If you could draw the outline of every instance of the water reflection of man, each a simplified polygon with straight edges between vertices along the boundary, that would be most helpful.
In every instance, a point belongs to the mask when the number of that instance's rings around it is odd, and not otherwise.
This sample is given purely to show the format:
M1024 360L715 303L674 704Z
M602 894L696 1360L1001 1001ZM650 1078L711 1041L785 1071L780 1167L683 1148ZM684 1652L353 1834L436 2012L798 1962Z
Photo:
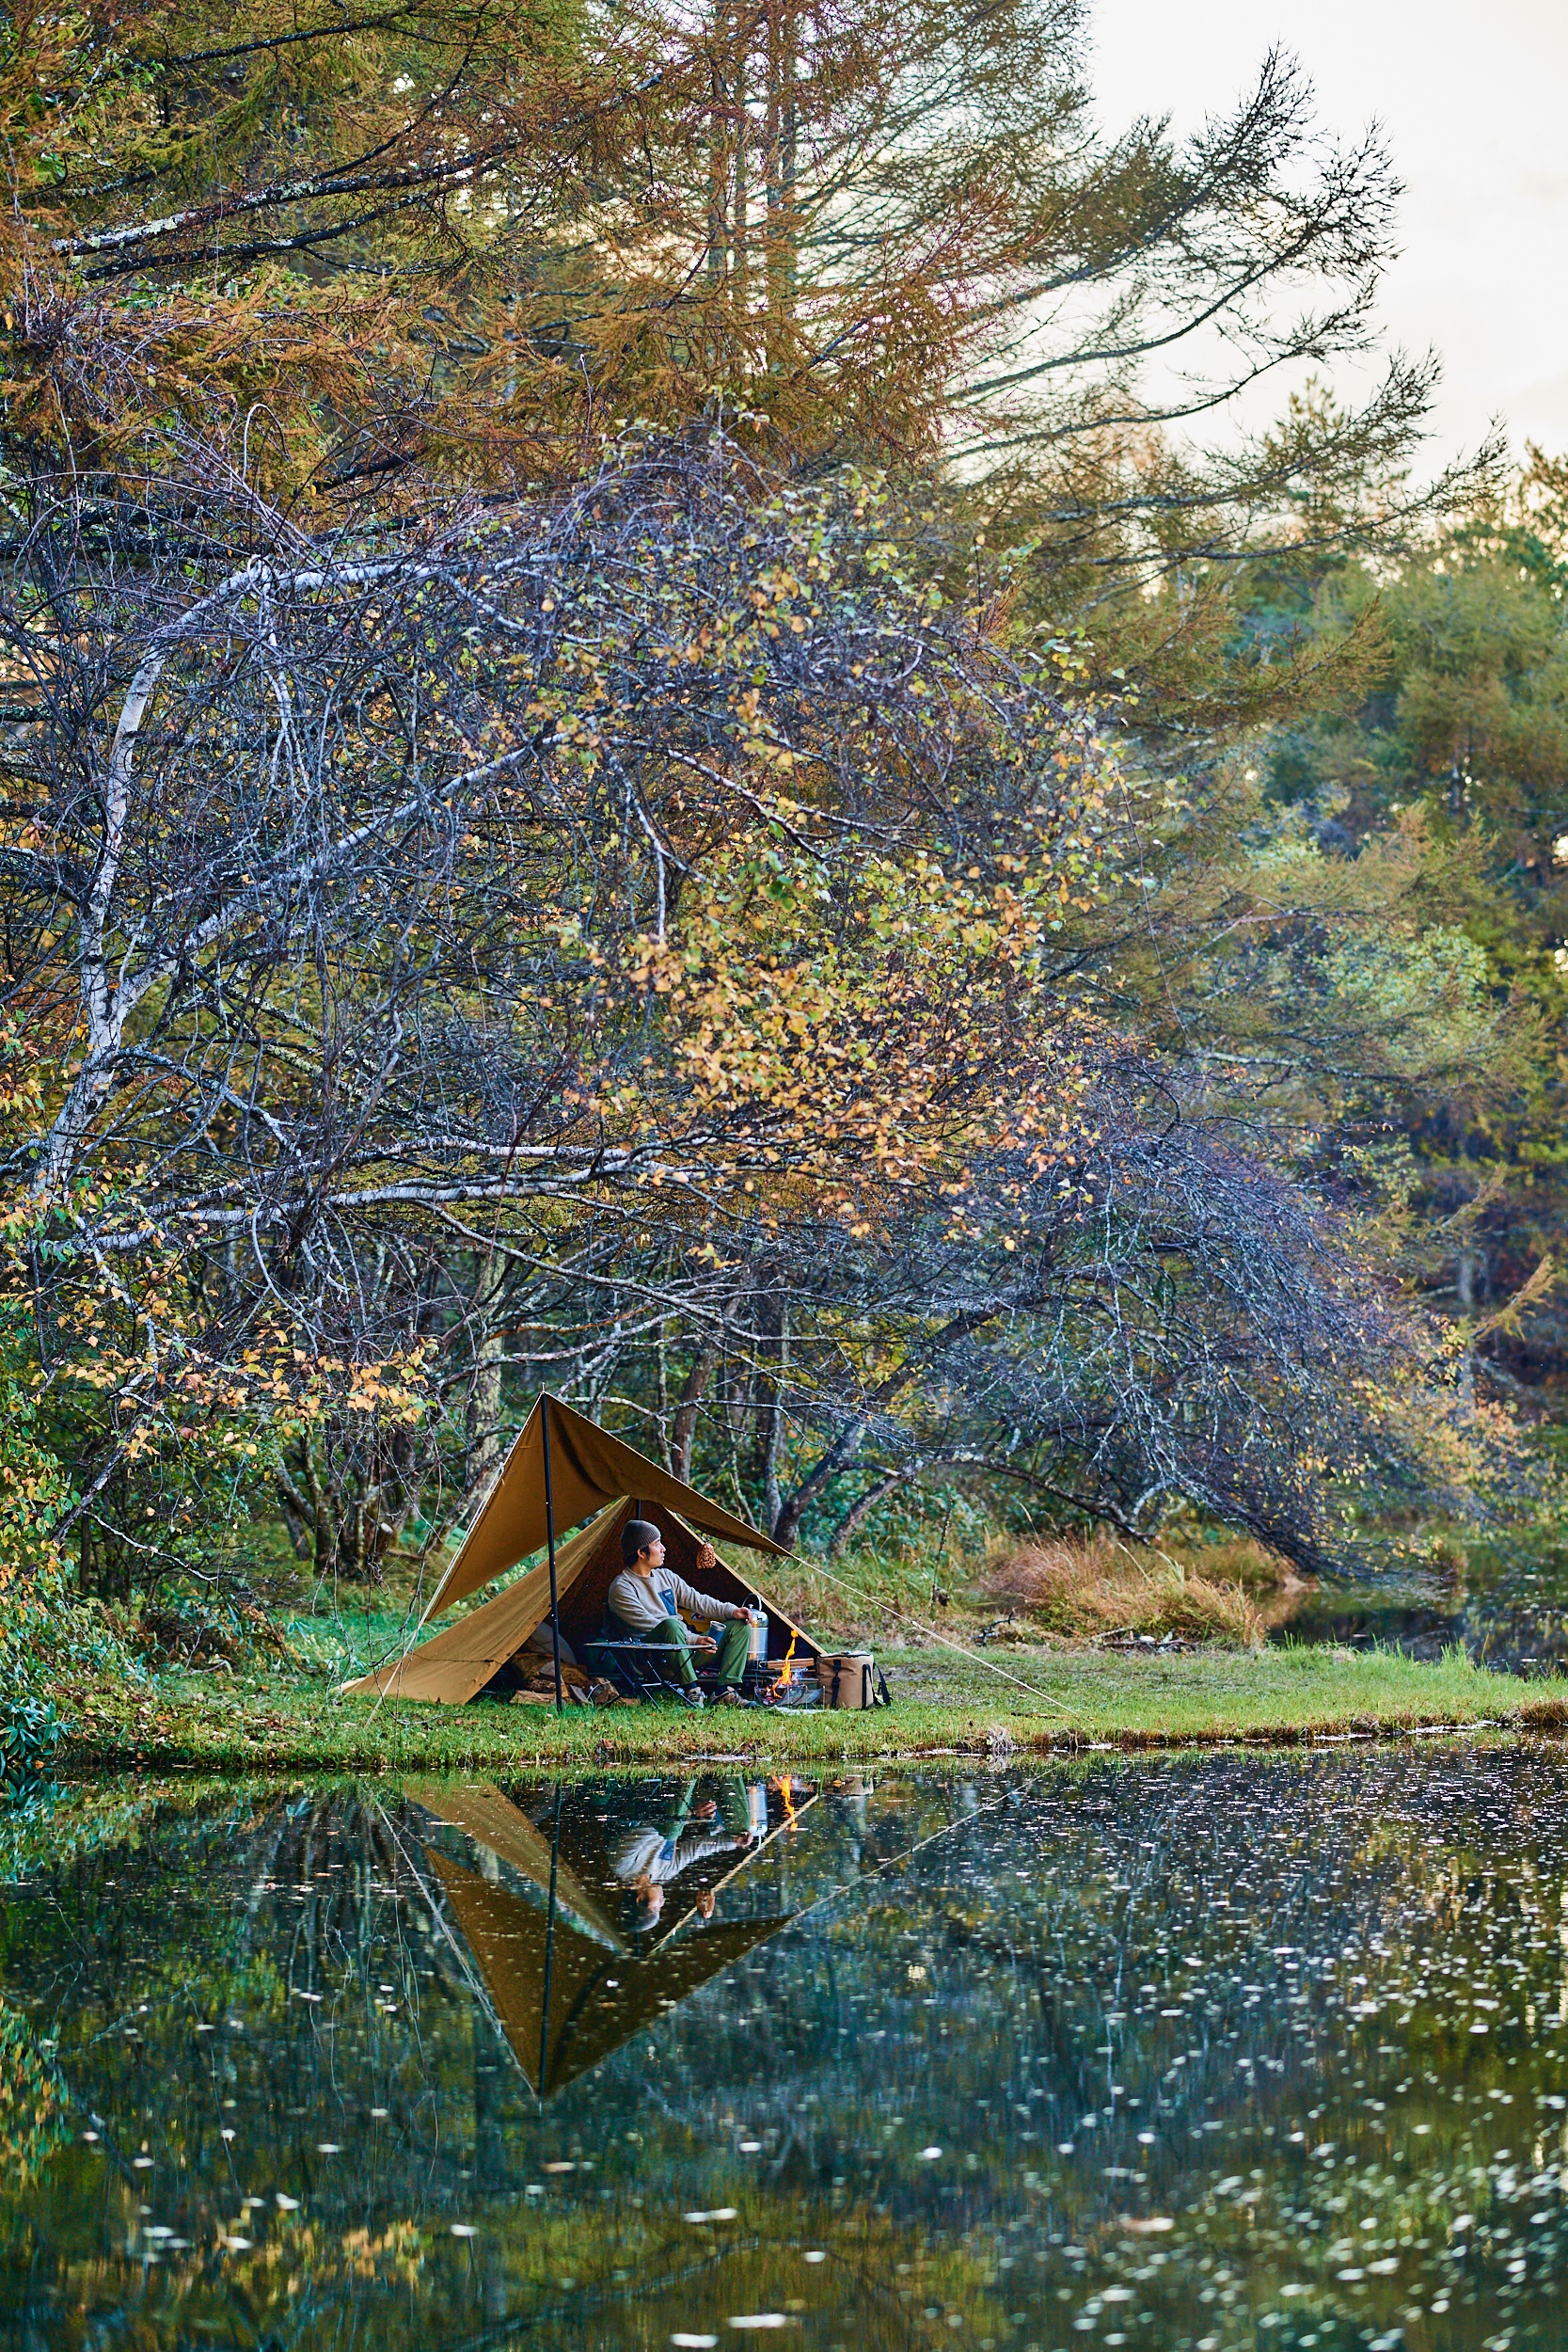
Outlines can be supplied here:
M610 1845L610 1867L615 1878L638 1899L635 1924L640 1931L653 1928L661 1916L667 1885L694 1865L719 1854L729 1854L746 1849L754 1837L743 1784L721 1783L721 1800L697 1798L698 1781L688 1781L662 1830L646 1822L626 1832ZM712 1890L705 1888L696 1898L695 1909L705 1920L711 1917L715 1906Z

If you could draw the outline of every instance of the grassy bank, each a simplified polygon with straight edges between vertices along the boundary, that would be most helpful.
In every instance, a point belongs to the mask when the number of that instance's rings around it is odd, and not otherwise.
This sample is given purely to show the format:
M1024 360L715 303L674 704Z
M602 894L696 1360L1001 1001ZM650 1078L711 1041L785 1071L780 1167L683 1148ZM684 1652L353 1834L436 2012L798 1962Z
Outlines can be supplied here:
M337 1697L322 1681L284 1676L164 1675L143 1691L99 1691L78 1702L63 1763L71 1771L145 1765L173 1771L474 1769L488 1773L556 1762L642 1763L716 1756L760 1762L912 1757L940 1752L1048 1752L1102 1743L1132 1747L1239 1740L1277 1740L1407 1731L1444 1724L1568 1725L1568 1688L1478 1670L1459 1654L1430 1664L1391 1653L1291 1647L1147 1656L1100 1650L1010 1646L1000 1664L935 1649L882 1652L896 1704L866 1714L718 1710L696 1714L667 1707L573 1708L560 1721L545 1707L482 1704L455 1708Z
M905 1549L861 1551L831 1566L804 1553L791 1558L773 1583L773 1596L790 1617L827 1644L885 1651L893 1639L918 1640L933 1631L965 1647L984 1636L995 1657L1115 1634L1249 1647L1286 1617L1301 1586L1289 1584L1289 1569L1252 1542L1194 1544L1171 1553L1101 1537L992 1542L982 1556L949 1561ZM339 1681L353 1678L402 1651L418 1624L426 1591L400 1574L378 1588L328 1592L282 1574L266 1579L270 1618L292 1665ZM450 1623L492 1597L488 1587L442 1622ZM231 1663L243 1663L246 1645L222 1645Z

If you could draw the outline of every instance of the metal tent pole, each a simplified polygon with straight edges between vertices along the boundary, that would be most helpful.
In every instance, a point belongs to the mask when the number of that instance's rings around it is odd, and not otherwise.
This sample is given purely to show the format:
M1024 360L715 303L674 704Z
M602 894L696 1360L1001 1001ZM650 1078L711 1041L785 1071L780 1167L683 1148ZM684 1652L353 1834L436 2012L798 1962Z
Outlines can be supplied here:
M556 1712L561 1715L563 1706L559 1619L549 1425L549 1395L542 1391L541 1402L544 1478L546 1505L555 1698Z

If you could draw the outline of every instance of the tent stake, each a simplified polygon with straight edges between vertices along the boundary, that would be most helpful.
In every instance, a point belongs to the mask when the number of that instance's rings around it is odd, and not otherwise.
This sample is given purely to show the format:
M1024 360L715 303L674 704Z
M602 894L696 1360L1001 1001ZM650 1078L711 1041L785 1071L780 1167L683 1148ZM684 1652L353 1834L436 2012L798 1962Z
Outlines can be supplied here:
M547 1392L541 1391L541 1423L543 1445L543 1462L550 1598L555 1704L558 1716L562 1712L563 1705L560 1638L549 1427L549 1397Z

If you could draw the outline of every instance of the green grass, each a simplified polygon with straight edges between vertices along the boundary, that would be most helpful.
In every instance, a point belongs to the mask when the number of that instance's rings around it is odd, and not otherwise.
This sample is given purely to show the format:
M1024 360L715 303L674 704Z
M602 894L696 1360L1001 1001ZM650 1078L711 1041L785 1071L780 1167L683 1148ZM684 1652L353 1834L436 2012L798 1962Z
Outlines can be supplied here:
M996 1661L931 1648L880 1653L896 1700L891 1710L800 1714L728 1709L691 1715L674 1707L571 1708L560 1722L544 1707L444 1707L337 1697L325 1681L290 1675L163 1675L149 1691L99 1689L78 1698L65 1763L68 1771L141 1764L172 1771L476 1769L488 1772L551 1763L649 1763L718 1755L753 1761L905 1758L943 1752L1050 1752L1099 1744L1135 1746L1387 1733L1442 1724L1568 1724L1568 1697L1560 1687L1476 1669L1459 1653L1428 1664L1387 1651L1354 1652L1304 1646L1137 1657L1094 1649L1009 1648Z

